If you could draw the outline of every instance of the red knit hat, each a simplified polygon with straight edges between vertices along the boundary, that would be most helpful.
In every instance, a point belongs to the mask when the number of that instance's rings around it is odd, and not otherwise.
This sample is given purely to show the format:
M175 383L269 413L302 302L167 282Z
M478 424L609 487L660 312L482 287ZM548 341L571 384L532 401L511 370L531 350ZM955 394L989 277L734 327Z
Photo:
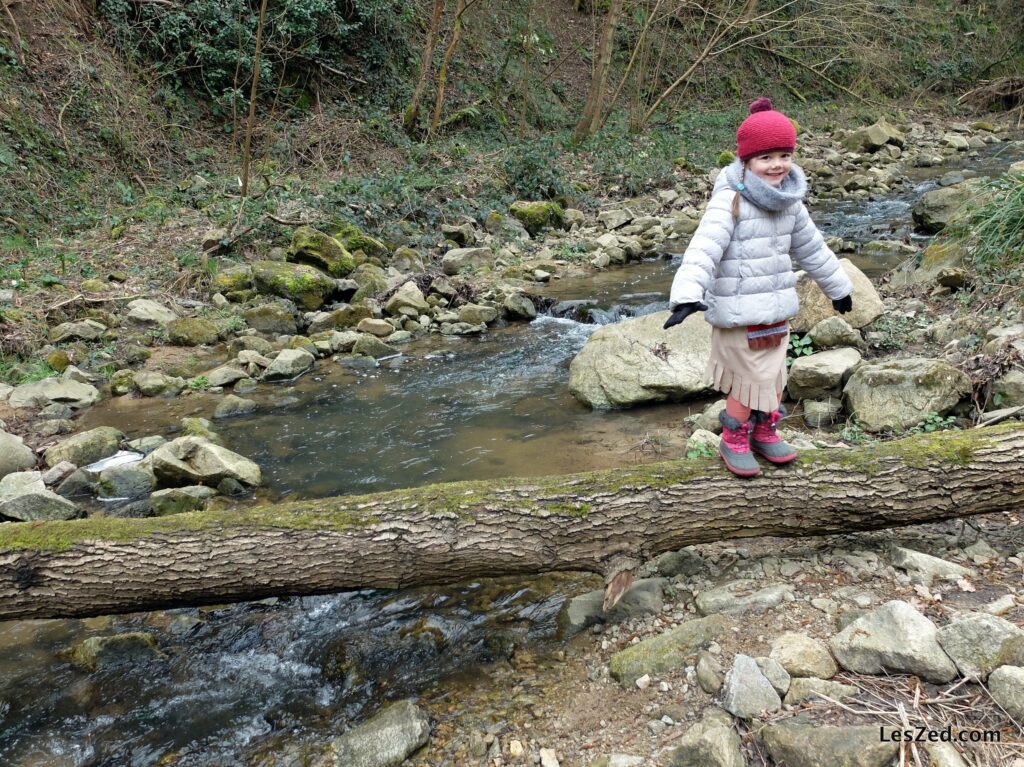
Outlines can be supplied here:
M782 150L794 151L796 146L796 131L792 122L783 114L774 110L771 100L762 96L751 103L749 109L751 114L742 122L737 131L737 153L742 162L760 153Z

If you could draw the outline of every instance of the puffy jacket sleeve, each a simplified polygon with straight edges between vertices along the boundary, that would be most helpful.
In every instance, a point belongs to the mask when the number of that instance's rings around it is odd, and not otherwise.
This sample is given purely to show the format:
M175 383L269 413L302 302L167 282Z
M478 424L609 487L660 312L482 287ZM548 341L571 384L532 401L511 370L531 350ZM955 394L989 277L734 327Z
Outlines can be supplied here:
M713 195L698 226L684 254L682 262L675 274L670 292L670 308L686 303L703 301L704 295L716 273L718 264L733 235L735 223L731 210L731 204L734 192L727 189Z
M821 288L828 298L835 300L851 294L853 289L852 283L833 252L826 244L823 236L811 219L806 206L799 204L791 238L791 256L801 269L805 270Z

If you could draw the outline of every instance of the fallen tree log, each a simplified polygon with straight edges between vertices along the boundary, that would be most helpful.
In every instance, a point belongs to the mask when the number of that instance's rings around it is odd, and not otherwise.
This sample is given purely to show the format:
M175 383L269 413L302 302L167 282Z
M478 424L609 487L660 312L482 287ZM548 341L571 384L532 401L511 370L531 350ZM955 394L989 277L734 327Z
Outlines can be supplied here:
M767 469L764 477L743 481L726 473L717 461L675 461L567 476L454 483L354 497L338 497L259 507L141 519L91 518L66 522L0 524L0 619L74 617L291 595L452 583L483 577L574 570L602 573L609 581L643 561L690 544L756 536L809 536L886 528L1017 508L1024 504L1024 426L1018 423L968 431L933 433L851 450L808 451L789 467Z

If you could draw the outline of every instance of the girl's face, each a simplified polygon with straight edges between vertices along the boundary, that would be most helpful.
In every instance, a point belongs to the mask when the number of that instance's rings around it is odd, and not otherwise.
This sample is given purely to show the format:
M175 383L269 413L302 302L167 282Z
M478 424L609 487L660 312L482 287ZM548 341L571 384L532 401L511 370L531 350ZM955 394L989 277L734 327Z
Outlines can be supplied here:
M788 151L775 151L758 155L748 160L748 167L753 173L773 186L779 186L790 171L792 163L792 153Z

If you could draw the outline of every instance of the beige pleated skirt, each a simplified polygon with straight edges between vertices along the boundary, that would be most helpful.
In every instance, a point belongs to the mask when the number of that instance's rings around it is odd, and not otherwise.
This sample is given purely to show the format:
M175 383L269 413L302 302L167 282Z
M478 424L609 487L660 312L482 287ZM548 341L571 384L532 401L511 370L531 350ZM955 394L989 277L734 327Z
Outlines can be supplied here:
M746 327L730 328L713 327L710 357L705 373L705 383L722 392L731 396L742 404L753 409L768 412L776 410L780 403L779 394L787 383L787 368L786 361L788 344L786 339L775 348L755 350L749 348Z

